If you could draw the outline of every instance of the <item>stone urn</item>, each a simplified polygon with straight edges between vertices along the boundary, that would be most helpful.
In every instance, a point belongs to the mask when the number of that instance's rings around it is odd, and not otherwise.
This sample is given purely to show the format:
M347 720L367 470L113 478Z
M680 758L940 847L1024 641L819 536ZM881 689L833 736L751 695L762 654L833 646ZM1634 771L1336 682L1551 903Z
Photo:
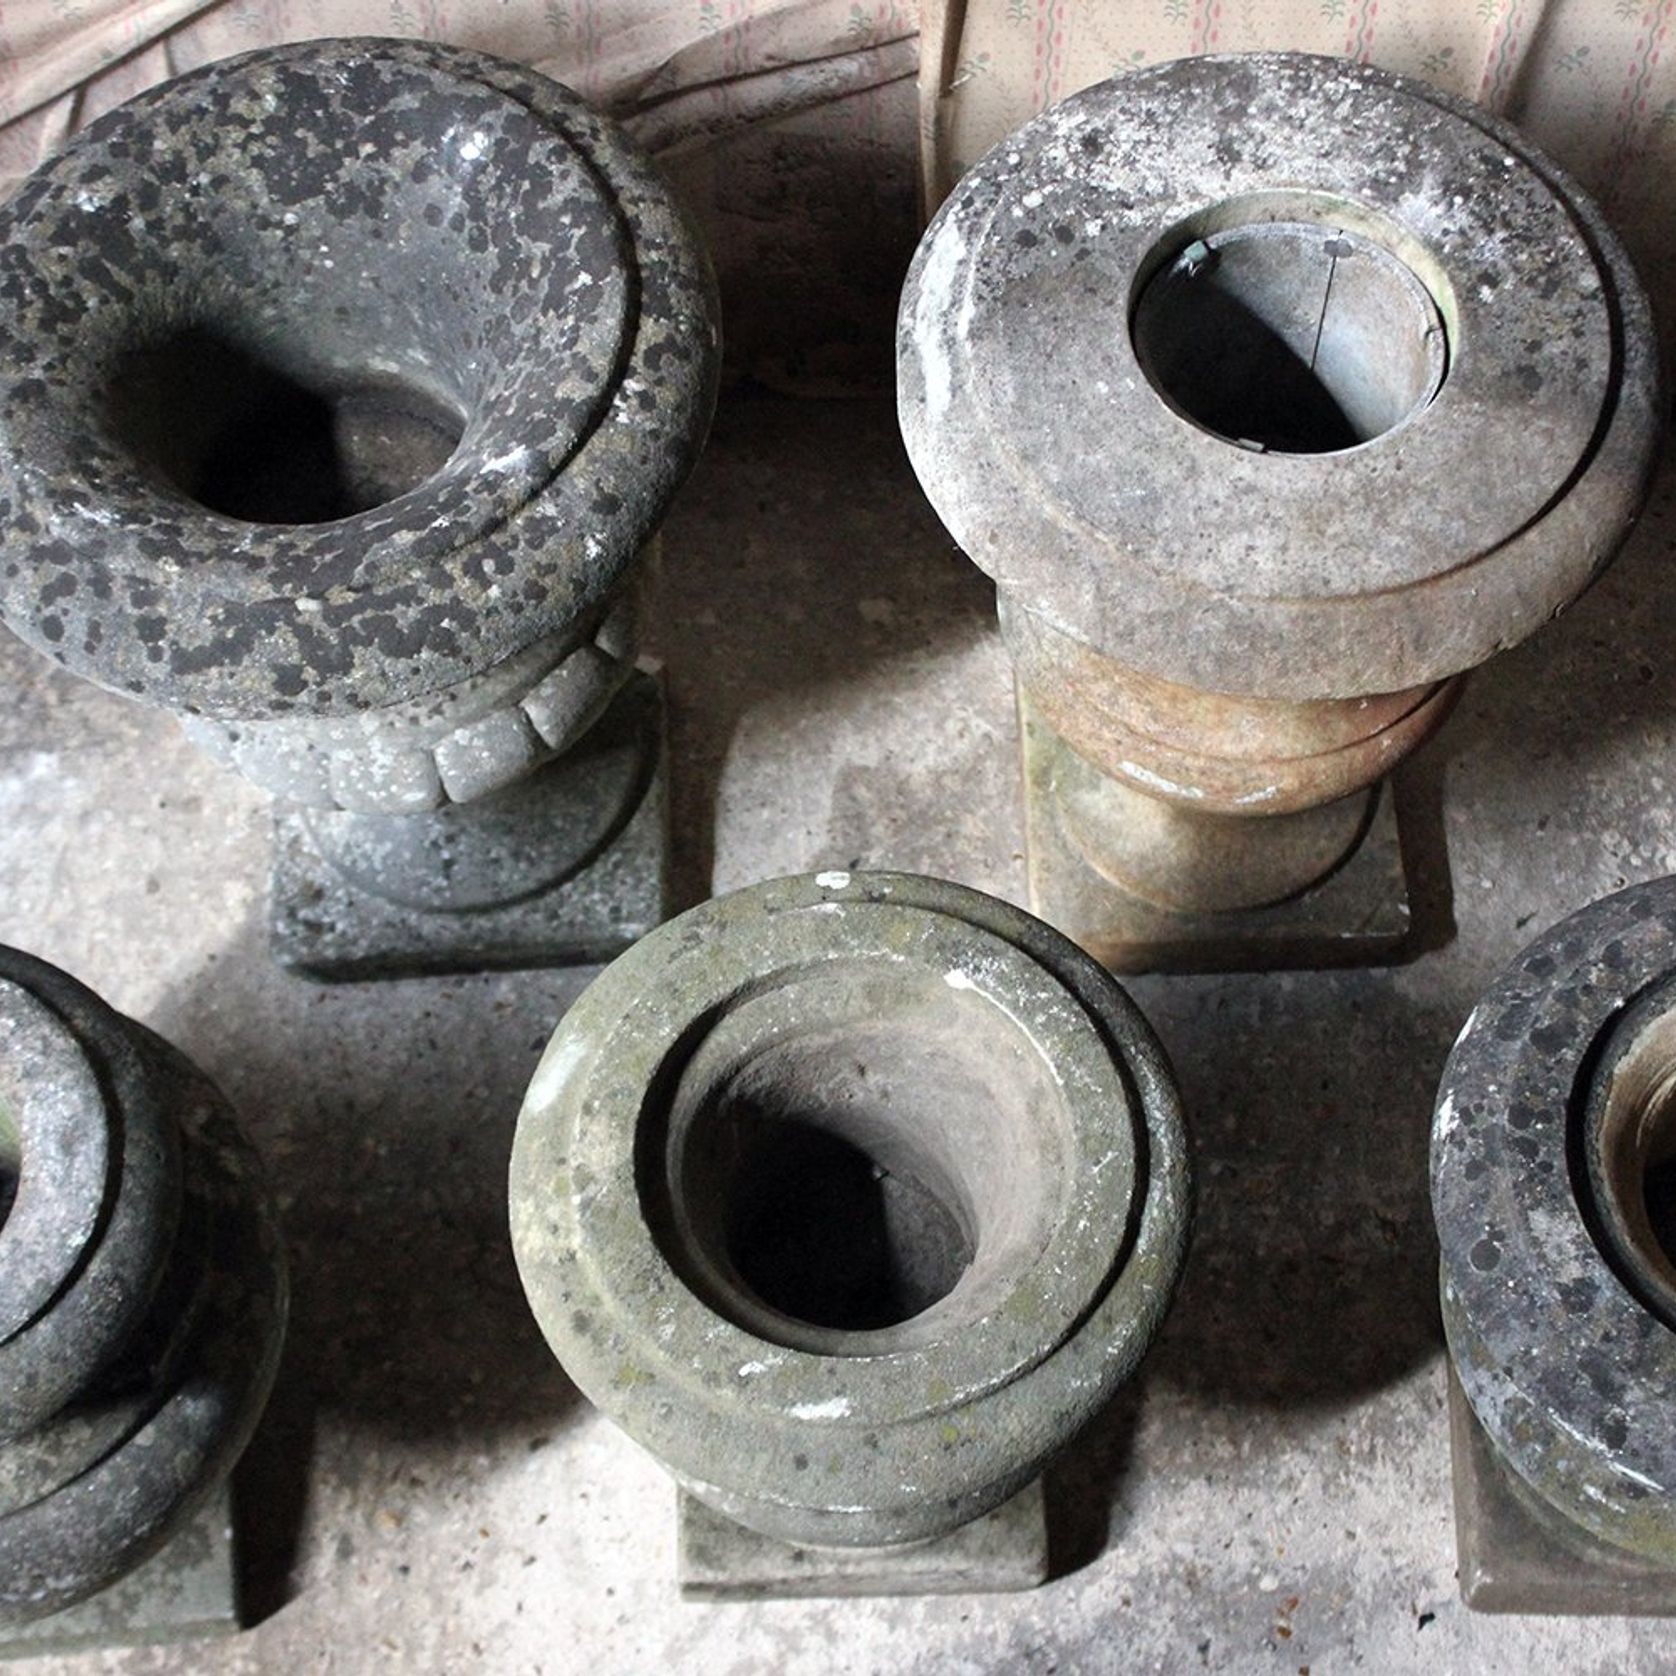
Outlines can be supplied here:
M1441 1310L1449 1354L1459 1572L1465 1600L1481 1610L1579 1614L1676 1613L1676 1313L1676 878L1640 883L1578 911L1534 940L1479 1000L1452 1051L1440 1083L1432 1131L1431 1186L1441 1257Z
M952 535L993 580L1020 698L1030 887L1034 908L1116 969L1214 969L1371 961L1402 953L1411 924L1390 773L1445 720L1465 673L1534 632L1583 591L1621 545L1646 496L1660 429L1656 351L1647 303L1623 250L1585 193L1509 125L1422 83L1336 58L1264 53L1184 59L1128 73L1066 99L999 144L960 181L921 241L900 306L897 381L902 432L921 484Z
M663 184L618 128L562 87L513 64L435 44L332 39L264 50L197 70L100 118L30 179L0 218L0 620L73 673L162 708L278 800L271 911L276 956L324 977L601 959L666 913L662 717L657 683L636 671L635 592L662 516L701 448L713 402L719 344L712 282L701 251Z
M274 1213L256 1160L224 1098L185 1057L54 967L14 949L0 948L0 1648L17 1653L132 1636L167 1639L171 1630L237 1627L226 1483L267 1401L277 1363L286 1309L286 1278Z
M584 1392L670 1470L682 1489L682 1584L689 1594L717 1597L1002 1589L1032 1586L1047 1574L1039 1474L1134 1372L1163 1318L1183 1260L1189 1213L1186 1140L1174 1077L1144 1017L1112 978L1059 934L1019 909L947 881L889 873L823 873L757 885L687 911L619 957L565 1015L533 1079L519 1121L511 1168L511 1231L526 1292L555 1353Z

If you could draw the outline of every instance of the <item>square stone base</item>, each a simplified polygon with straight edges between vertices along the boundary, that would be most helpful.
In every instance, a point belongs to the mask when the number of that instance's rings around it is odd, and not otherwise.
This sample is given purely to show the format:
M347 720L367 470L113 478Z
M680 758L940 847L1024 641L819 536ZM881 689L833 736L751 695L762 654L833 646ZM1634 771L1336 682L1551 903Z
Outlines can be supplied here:
M230 1491L224 1486L160 1553L119 1583L76 1606L34 1622L20 1630L0 1631L0 1659L14 1659L95 1649L164 1644L231 1634L240 1629Z
M1023 763L1028 884L1031 910L1077 943L1113 972L1219 972L1384 964L1403 958L1411 929L1410 900L1390 782L1381 785L1368 827L1352 854L1325 880L1291 900L1267 907L1216 912L1171 911L1129 894L1094 870L1062 833L1051 792L1056 754L1068 749L1019 695Z
M679 1493L678 1577L682 1596L691 1600L734 1600L1016 1592L1033 1588L1047 1580L1048 1554L1043 1488L1039 1478L997 1509L942 1538L905 1547L877 1549L801 1548L740 1526L683 1491Z
M669 916L667 764L661 683L642 673L620 701L654 706L659 749L640 804L620 831L591 861L544 892L501 906L465 912L426 912L387 901L355 885L318 852L299 810L276 807L270 893L270 944L276 962L302 975L331 982L475 971L591 965L608 962Z
M1586 1616L1676 1616L1676 1569L1654 1565L1599 1542L1556 1516L1547 1519L1509 1482L1450 1369L1449 1408L1459 1582L1466 1605L1485 1613Z

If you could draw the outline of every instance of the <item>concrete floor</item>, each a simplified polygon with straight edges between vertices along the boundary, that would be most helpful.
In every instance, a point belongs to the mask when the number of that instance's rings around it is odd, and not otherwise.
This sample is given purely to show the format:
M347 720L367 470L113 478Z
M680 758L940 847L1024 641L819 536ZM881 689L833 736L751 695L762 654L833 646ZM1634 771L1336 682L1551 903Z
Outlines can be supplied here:
M1133 987L1174 1053L1195 1122L1202 1210L1183 1294L1143 1377L1051 1475L1058 1581L1026 1597L694 1607L675 1597L671 1487L566 1381L527 1316L505 1237L504 1169L523 1084L582 976L549 973L323 988L284 977L268 963L261 926L268 825L261 796L194 752L165 720L64 677L13 642L0 650L0 936L60 963L189 1051L234 1097L285 1202L296 1302L282 1382L242 1481L255 1630L220 1646L35 1663L39 1671L158 1671L837 1672L1676 1670L1669 1628L1623 1621L1495 1620L1466 1613L1456 1595L1425 1156L1433 1088L1453 1034L1495 971L1538 929L1602 893L1676 867L1669 769L1676 740L1676 515L1669 481L1627 555L1575 612L1482 675L1406 784L1431 951L1396 971L1137 981ZM656 635L673 696L677 877L688 898L805 867L886 865L941 873L1016 899L1022 889L1014 711L987 583L953 548L912 485L887 406L735 398L670 528Z

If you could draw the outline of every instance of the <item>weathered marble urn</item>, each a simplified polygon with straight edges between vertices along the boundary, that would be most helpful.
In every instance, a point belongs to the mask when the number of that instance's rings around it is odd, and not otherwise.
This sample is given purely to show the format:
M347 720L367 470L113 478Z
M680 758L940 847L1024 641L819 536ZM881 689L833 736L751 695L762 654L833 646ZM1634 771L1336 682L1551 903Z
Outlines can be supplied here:
M0 619L76 674L176 712L194 735L280 799L272 923L279 957L320 976L601 957L663 917L662 713L655 684L636 673L635 582L662 515L701 447L713 401L718 345L712 282L702 255L662 183L617 128L567 90L512 64L433 44L331 39L263 51L201 69L102 117L38 172L0 216Z
M1259 53L1178 61L1124 75L1065 100L1001 143L960 182L922 239L902 300L898 345L900 419L915 471L950 532L994 581L1022 703L1031 898L1037 910L1115 968L1215 968L1376 959L1401 950L1410 922L1396 826L1383 777L1443 723L1463 673L1527 636L1570 603L1616 552L1644 500L1658 436L1656 353L1646 301L1621 247L1580 188L1505 123L1419 83L1338 59Z
M220 1093L180 1054L60 971L16 950L0 948L0 1644L40 1619L110 1593L164 1546L224 1484L268 1399L283 1330L287 1286L276 1226L257 1162ZM124 1628L134 1600L110 1605L111 1628ZM81 1637L96 1638L97 1618L81 1621ZM231 1612L230 1574L221 1591Z
M826 873L759 884L686 912L619 957L566 1014L533 1079L519 1122L511 1169L512 1233L525 1290L553 1349L582 1390L663 1463L683 1486L683 1581L693 1594L901 1592L1026 1586L1044 1575L1039 1506L1017 1500L1135 1369L1164 1316L1182 1261L1189 1215L1186 1146L1174 1077L1149 1026L1116 982L1064 938L1022 911L950 882L885 873Z

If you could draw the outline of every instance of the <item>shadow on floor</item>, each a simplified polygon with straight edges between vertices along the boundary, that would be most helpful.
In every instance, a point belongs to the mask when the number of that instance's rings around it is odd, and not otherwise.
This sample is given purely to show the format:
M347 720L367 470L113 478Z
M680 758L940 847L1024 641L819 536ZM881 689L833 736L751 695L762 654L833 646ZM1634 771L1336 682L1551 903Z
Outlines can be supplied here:
M1648 784L1647 761L1657 759L1676 727L1676 661L1668 656L1676 627L1676 476L1667 470L1657 480L1653 501L1623 550L1592 588L1556 620L1470 677L1463 702L1437 742L1477 803L1526 816L1533 846L1539 846L1553 816L1581 816L1598 831L1647 819L1650 791L1655 809L1666 800L1658 783ZM1624 881L1648 873L1631 867Z
M157 1007L158 1024L217 1079L261 1148L281 1204L293 1283L288 1366L320 1403L407 1437L548 1423L574 1399L530 1316L514 1265L507 1228L506 1178L513 1131L528 1079L560 1016L592 972L512 974L328 986L290 977L271 964L263 926L246 924L188 993L166 995Z
M1460 1020L1448 1005L1422 1006L1391 990L1380 972L1335 972L1136 983L1176 1062L1192 1124L1197 1202L1195 1225L1180 1289L1161 1335L1133 1385L1120 1392L1048 1476L1055 1576L1088 1564L1121 1535L1127 1476L1143 1409L1156 1411L1146 1440L1148 1476L1192 1476L1202 1440L1246 1429L1230 1419L1207 1430L1206 1411L1277 1410L1328 1415L1361 1401L1432 1360L1442 1349L1427 1164L1432 1094Z
M993 587L959 550L920 494L900 442L893 404L887 401L799 402L746 389L722 403L709 449L663 530L664 571L651 601L651 649L666 660L672 712L672 812L676 899L683 906L709 896L715 867L715 808L729 746L743 718L813 688L862 683L884 664L966 645L995 631ZM840 797L848 783L842 769L836 777Z
M1422 1003L1377 970L1194 981L1144 999L1176 1062L1193 1128L1198 1206L1184 1282L1147 1376L1206 1399L1271 1407L1339 1406L1388 1385L1433 1355L1440 1345L1428 1172L1430 1119L1437 1081L1463 1015L1446 997Z
M191 985L162 996L154 1015L158 1029L192 1055L227 1093L264 1157L283 1220L292 1286L291 1314L277 1388L236 1479L252 1618L261 1618L285 1602L320 1436L317 1415L334 1415L332 1475L378 1493L377 1478L440 1449L481 1446L500 1435L523 1432L534 1449L578 1414L581 1401L541 1337L516 1274L507 1228L506 1177L513 1132L525 1085L562 1012L589 974L534 973L328 987L287 976L270 962L263 925L247 923Z

